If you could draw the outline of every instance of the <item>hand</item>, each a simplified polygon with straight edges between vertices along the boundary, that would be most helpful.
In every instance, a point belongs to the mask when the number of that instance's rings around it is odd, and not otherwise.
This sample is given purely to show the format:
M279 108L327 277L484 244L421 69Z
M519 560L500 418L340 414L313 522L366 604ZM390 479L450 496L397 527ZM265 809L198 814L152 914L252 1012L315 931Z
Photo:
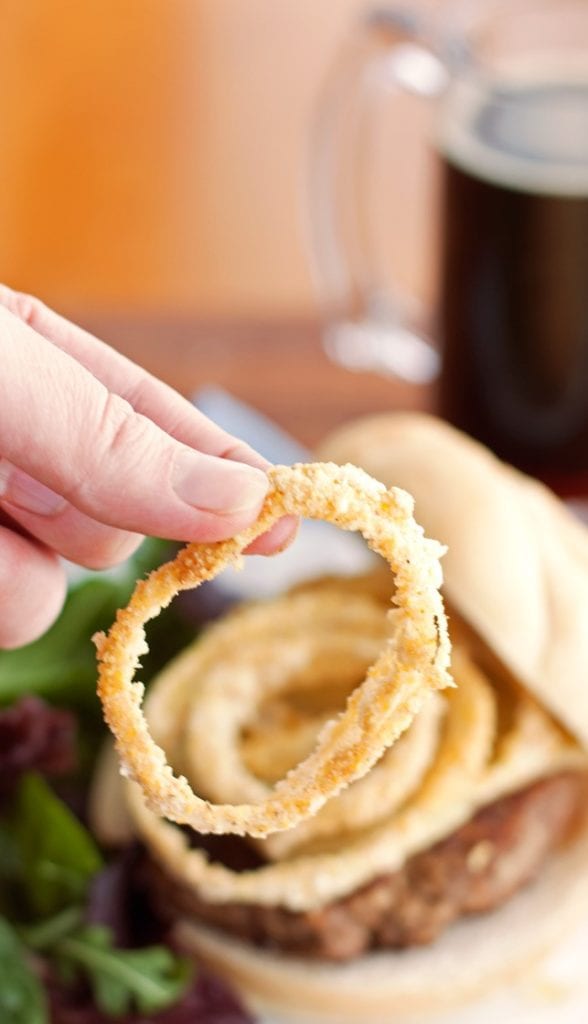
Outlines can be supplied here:
M243 443L218 428L176 392L91 335L58 316L36 300L0 285L0 647L17 647L40 635L60 612L67 584L59 555L93 570L112 566L129 557L145 534L186 541L214 541L229 537L255 520L267 490L266 460ZM268 554L285 547L295 532L295 521L285 518L252 546L252 552Z

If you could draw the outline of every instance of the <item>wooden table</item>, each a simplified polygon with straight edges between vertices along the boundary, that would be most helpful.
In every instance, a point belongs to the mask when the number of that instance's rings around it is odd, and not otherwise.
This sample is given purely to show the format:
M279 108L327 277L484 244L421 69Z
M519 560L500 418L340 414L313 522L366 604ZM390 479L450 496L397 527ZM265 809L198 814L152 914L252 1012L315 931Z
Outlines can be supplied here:
M321 328L317 322L291 320L287 322L250 324L208 323L170 317L111 317L86 315L77 319L99 336L186 395L190 395L205 384L219 385L263 411L305 444L312 446L331 428L359 415L397 409L432 409L434 402L433 390L369 373L355 373L333 364L324 353L321 342Z

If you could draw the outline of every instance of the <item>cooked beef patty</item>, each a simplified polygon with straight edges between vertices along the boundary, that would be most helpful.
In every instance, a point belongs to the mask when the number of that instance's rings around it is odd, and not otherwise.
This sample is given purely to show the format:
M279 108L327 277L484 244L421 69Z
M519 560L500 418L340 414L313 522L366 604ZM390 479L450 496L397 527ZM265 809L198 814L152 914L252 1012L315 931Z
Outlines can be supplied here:
M433 847L410 858L401 870L381 876L349 895L312 912L294 912L283 908L244 904L210 904L186 888L170 880L153 864L149 865L150 880L161 910L169 916L191 916L234 934L254 944L312 958L343 961L377 948L403 948L431 943L452 922L463 915L486 912L500 905L535 876L551 852L566 839L579 815L585 789L585 777L578 773L563 773L538 782L479 811L468 823ZM238 871L252 868L264 862L242 839L197 837L197 845L206 847L214 859L222 860Z

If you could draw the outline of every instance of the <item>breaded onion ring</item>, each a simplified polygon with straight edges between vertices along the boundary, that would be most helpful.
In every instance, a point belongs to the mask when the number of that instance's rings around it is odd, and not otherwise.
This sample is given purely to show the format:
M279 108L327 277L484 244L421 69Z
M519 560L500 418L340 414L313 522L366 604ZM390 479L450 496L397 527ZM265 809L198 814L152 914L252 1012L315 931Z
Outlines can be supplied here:
M190 670L184 677L184 690L177 688L172 695L164 680L156 686L158 710L147 701L146 713L159 743L174 756L181 758L182 768L199 794L212 801L256 801L265 798L272 784L312 751L321 727L344 702L385 642L387 630L385 603L359 590L346 593L333 583L318 590L310 587L269 602L247 606L212 627L191 647ZM423 775L436 748L444 705L430 699L405 733L365 775L293 829L270 836L260 842L263 855L277 860L308 840L368 826L390 814L414 788ZM171 708L183 731L162 729L162 715ZM247 753L257 759L261 772L247 764Z
M175 559L138 583L127 608L120 611L107 636L96 636L99 659L99 693L107 722L115 736L124 773L139 785L150 810L204 833L231 833L261 837L293 826L315 812L353 780L363 776L412 721L430 691L452 685L448 671L450 646L441 594L440 544L426 538L414 519L412 498L397 488L388 489L355 466L340 467L330 463L277 467L268 471L271 487L257 522L231 540L210 544L189 544ZM141 707L144 686L132 680L141 656L147 649L144 627L180 591L214 578L226 565L236 562L249 544L283 516L290 514L326 520L348 530L360 531L370 547L387 561L395 577L390 639L364 680L350 695L345 711L322 728L314 752L277 784L271 794L257 804L210 804L195 794L184 776L175 776L162 749L152 740Z
M334 590L319 594L294 594L263 605L243 608L238 617L228 616L224 626L232 641L232 649L215 659L210 647L217 649L222 627L202 637L193 650L193 678L184 726L185 772L199 794L214 802L259 802L268 796L272 787L247 770L240 751L240 736L266 699L290 693L312 696L320 692L320 678L328 663L330 679L337 678L341 688L336 710L343 708L346 700L386 642L389 629L385 610L368 596L356 596L342 603L341 596ZM320 730L316 729L312 744L288 765L285 774L314 749ZM323 727L337 712L333 709L321 723ZM258 621L262 634L256 635L252 628ZM164 739L163 747L171 749Z
M453 662L457 687L438 699L447 704L447 720L425 776L404 804L386 820L354 833L343 834L330 846L309 842L285 860L238 872L210 859L204 850L190 848L188 835L152 814L146 807L138 787L125 783L127 805L136 831L155 860L171 878L193 890L208 902L282 906L294 911L313 910L350 893L380 875L399 869L412 855L430 847L463 825L477 810L526 785L533 777L586 766L586 755L524 694L517 697L511 724L501 736L498 732L500 695L463 649L455 648Z
M388 749L371 771L321 808L317 815L302 822L294 829L271 836L264 840L262 850L270 860L279 860L305 850L317 841L333 841L343 846L354 834L391 817L416 790L434 758L446 708L441 698L432 695L415 719L411 726L392 748Z
M475 790L490 756L495 735L496 717L491 687L468 661L460 659L459 687L449 692L447 720L436 754L422 784L403 809L389 820L350 836L331 851L325 852L306 849L291 859L240 872L211 861L203 850L190 848L187 836L178 829L149 812L138 788L129 784L127 791L127 802L135 828L155 859L171 877L198 890L210 902L240 902L284 906L292 910L313 909L352 891L379 874L397 869L407 857L458 826L471 815Z

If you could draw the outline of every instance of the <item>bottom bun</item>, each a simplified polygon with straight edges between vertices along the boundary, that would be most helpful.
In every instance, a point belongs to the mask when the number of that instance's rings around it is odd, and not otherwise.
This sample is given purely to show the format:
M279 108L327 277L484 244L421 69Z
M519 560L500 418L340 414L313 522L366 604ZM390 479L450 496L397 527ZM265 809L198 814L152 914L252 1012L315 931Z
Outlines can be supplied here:
M187 919L178 921L173 932L178 945L232 981L251 1007L275 1020L319 1024L393 1024L414 1021L414 1015L433 1015L478 998L492 989L515 979L545 956L579 921L588 908L588 827L560 852L544 868L539 878L497 911L457 922L434 945L400 952L378 952L342 966L284 956L252 947Z

